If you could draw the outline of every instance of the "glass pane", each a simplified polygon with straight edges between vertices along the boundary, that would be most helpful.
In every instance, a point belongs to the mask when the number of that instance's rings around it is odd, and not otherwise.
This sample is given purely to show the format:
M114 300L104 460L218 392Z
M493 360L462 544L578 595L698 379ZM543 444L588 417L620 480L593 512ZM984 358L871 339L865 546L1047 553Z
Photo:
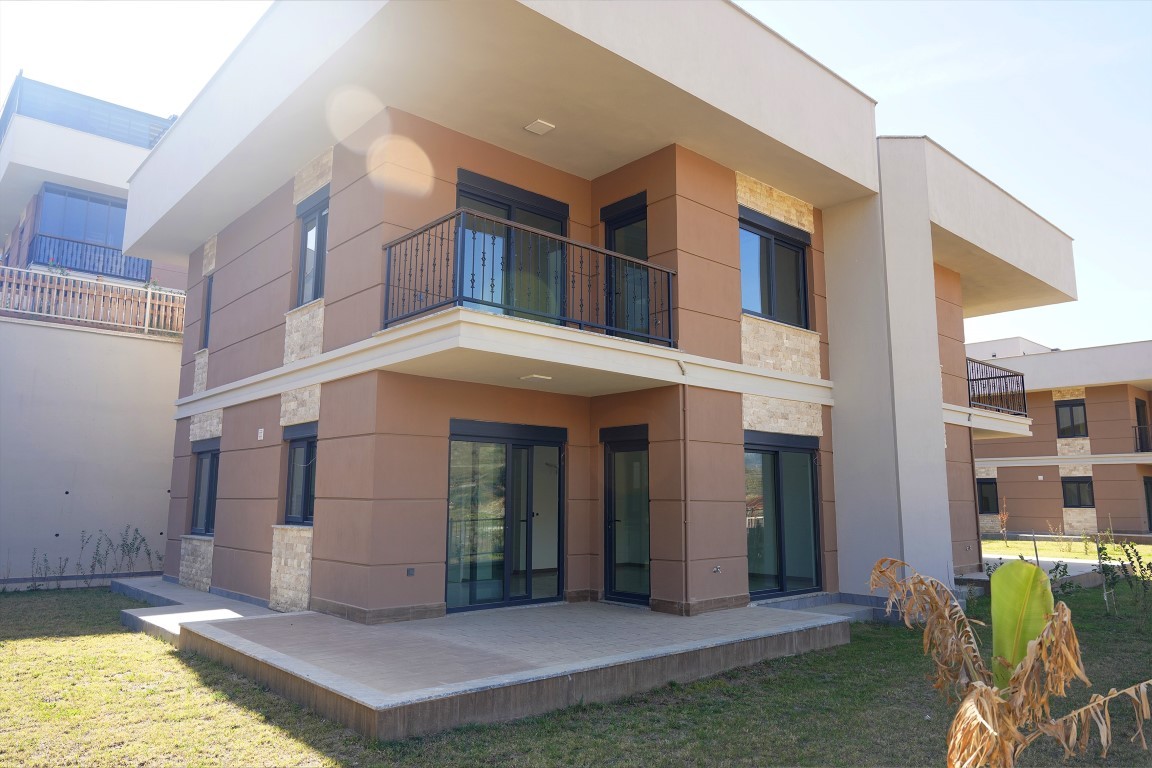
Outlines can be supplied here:
M83 239L85 230L85 223L87 208L87 203L86 199L68 195L65 201L65 213L61 236L78 241Z
M764 239L757 234L741 229L740 238L742 308L751 312L765 314L767 309L764 305L763 298L762 249L764 245Z
M211 533L213 528L212 511L214 490L212 482L214 458L217 454L209 453L199 453L197 457L196 484L194 498L192 530L199 533Z
M534 446L532 450L532 564L531 597L535 599L559 596L560 470L560 448L553 446Z
M511 462L508 468L508 501L507 508L510 519L509 531L511 538L507 550L510 561L510 598L520 598L529 596L528 561L529 500L529 452L528 448L514 447L511 451Z
M317 245L319 217L309 217L304 223L304 229L302 236L304 250L302 256L300 281L301 285L301 304L307 303L317 298L316 291Z
M1071 407L1071 426L1073 435L1080 436L1085 436L1088 434L1086 420L1086 410L1084 404L1079 404Z
M102 202L89 200L87 204L87 212L84 238L87 242L97 244L106 244L108 232L108 205Z
M813 460L811 454L781 451L779 455L781 513L784 545L785 579L785 589L791 591L815 588L819 585L817 570L815 516L815 500L813 492Z
M517 308L528 310L532 319L546 319L560 315L562 311L562 291L564 283L564 247L561 241L532 233L516 232L513 236L515 245L513 261L510 270L510 303ZM520 224L557 235L562 235L564 223L558 219L528 211L517 209L512 212L512 220ZM549 317L538 317L530 313L538 313Z
M611 233L612 250L635 259L644 260L648 259L647 240L647 223L645 218L632 223L612 228Z
M648 450L613 452L613 486L611 490L615 516L613 528L613 591L627 594L646 595L650 593L648 462Z
M770 453L745 452L746 518L749 582L749 591L753 593L781 589L779 564L778 521L776 502L775 456Z
M504 225L467 214L464 218L464 229L458 246L463 295L468 298L501 306L505 305L505 269L508 228ZM507 208L461 194L458 202L459 206L504 219L511 215ZM487 309L484 305L477 306L469 304L472 308Z
M126 211L125 207L113 205L109 209L108 235L107 244L111 247L118 249L122 249L123 245L123 237Z
M63 231L65 212L65 197L55 192L45 192L43 196L42 205L40 213L40 232L49 235L61 235Z
M286 518L295 521L303 521L305 509L305 500L306 474L308 467L307 446L305 442L294 442L290 444L288 462L288 495L286 513Z
M503 444L452 441L451 445L448 523L447 584L447 607L452 608L503 601L504 597L504 542L506 463L506 450Z
M775 318L781 322L804 327L804 316L803 307L804 303L803 280L803 251L776 240L775 245Z
M998 512L997 486L995 481L981 481L977 483L978 491L978 496L979 512L983 514L993 514Z

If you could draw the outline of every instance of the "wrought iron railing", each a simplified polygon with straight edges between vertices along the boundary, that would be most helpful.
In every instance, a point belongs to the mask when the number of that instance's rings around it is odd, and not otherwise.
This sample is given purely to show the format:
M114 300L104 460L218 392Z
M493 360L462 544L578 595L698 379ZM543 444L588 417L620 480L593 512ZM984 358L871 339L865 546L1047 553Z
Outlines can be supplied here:
M176 335L183 333L186 296L181 292L159 288L138 288L89 279L0 266L0 314L101 327L116 330L149 334Z
M58 268L143 282L147 282L151 276L152 261L126 255L119 249L39 233L33 238L29 252L29 263Z
M386 267L384 327L448 306L465 306L672 347L671 293L674 271L537 229L461 208L384 246Z
M1143 425L1133 426L1134 436L1134 452L1152 452L1152 426Z
M969 386L970 407L994 411L1019 416L1027 416L1027 409L1023 374L976 360L967 358L967 370Z

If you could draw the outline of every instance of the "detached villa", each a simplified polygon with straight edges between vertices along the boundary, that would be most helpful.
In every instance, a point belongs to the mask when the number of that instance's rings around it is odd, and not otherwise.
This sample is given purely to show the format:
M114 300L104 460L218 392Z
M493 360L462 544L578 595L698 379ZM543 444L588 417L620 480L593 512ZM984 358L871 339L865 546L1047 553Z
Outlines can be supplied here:
M972 386L964 349L963 318L1074 299L1071 238L924 136L875 138L874 101L729 2L621 3L541 0L437 3L367 1L275 4L132 176L125 239L127 252L159 266L189 263L187 325L182 356L165 569L171 581L287 611L308 609L370 624L548 601L620 601L684 617L807 592L871 606L866 577L877 557L896 556L945 581L981 566L971 436L1028 436L1029 416Z
M1035 422L1030 436L981 440L974 443L981 528L989 532L1000 532L998 512L1007 509L1007 531L1047 533L1053 531L1076 536L1107 531L1130 534L1152 533L1152 428L1149 415L1152 402L1152 341L1065 350L1052 349L1018 337L972 344L966 348L972 357L1004 364L1021 373L1027 385L1028 410Z

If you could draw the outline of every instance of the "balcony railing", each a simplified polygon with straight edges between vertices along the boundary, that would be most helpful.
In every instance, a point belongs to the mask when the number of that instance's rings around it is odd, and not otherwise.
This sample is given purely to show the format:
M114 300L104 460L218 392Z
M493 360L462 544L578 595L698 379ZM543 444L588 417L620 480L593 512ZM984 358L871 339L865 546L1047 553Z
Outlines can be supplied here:
M1134 452L1152 452L1152 426L1142 425L1133 427L1134 435Z
M0 266L0 315L44 319L124 331L163 335L178 335L183 333L185 303L185 295L181 292L158 288L138 288L108 283L101 281Z
M1027 416L1027 409L1023 374L980 361L967 358L967 369L969 385L970 407L984 409L1017 416Z
M557 235L466 209L460 209L384 246L386 266L384 327L447 306L462 306L668 346L674 346L670 306L673 271Z
M33 238L29 252L29 263L143 282L147 282L151 275L152 260L123 255L122 250L39 233Z

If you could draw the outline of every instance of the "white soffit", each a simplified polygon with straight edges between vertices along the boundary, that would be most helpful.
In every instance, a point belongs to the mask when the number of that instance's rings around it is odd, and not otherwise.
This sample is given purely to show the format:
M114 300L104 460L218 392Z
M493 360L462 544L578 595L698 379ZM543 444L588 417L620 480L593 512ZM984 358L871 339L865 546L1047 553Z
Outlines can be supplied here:
M923 153L934 261L961 275L965 318L1074 300L1076 291L1072 238L927 137L893 137L880 137L881 142L916 143Z
M0 145L0 233L7 235L18 223L20 214L45 181L122 198L127 196L129 178L148 154L147 149L14 113Z
M328 108L340 94L360 93L379 108L393 107L589 180L674 143L756 177L821 208L871 194L876 186L873 102L726 2L661 4L573 2L536 11L512 0L481 2L375 2L280 3L274 6L167 134L133 179L125 244L132 255L162 259L188 253L292 177L301 166L373 116L368 112L335 135L328 125ZM729 36L738 48L761 46L764 55L703 56ZM543 137L522 128L541 115L558 127ZM808 103L784 118L766 103ZM607 35L609 27L628 34Z

